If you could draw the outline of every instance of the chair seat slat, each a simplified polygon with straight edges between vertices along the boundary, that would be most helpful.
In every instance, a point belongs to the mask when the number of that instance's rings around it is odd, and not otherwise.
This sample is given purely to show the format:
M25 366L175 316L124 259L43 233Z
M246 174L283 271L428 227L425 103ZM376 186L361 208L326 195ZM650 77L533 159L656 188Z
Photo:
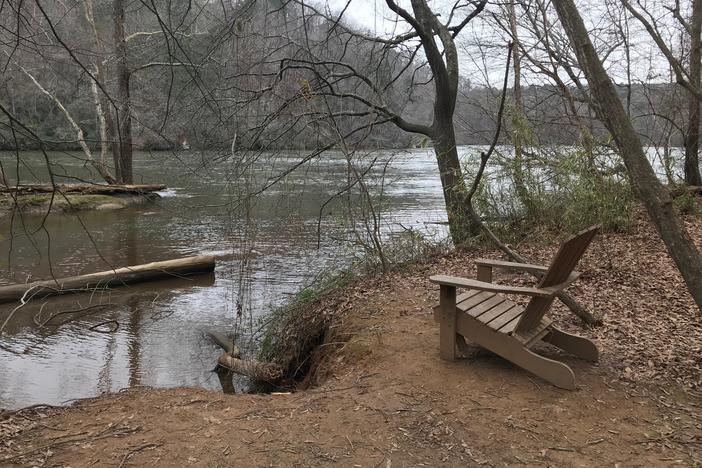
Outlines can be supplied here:
M479 292L479 293L461 302L458 306L464 310L468 310L493 297L497 294L489 292Z
M465 309L460 306L458 308L459 310L464 311L470 315L476 318L492 310L498 306L506 302L512 302L508 300L503 296L497 295L489 299L474 307L469 309Z
M461 294L457 296L456 300L458 304L480 293L480 291L479 290L471 289L466 292Z

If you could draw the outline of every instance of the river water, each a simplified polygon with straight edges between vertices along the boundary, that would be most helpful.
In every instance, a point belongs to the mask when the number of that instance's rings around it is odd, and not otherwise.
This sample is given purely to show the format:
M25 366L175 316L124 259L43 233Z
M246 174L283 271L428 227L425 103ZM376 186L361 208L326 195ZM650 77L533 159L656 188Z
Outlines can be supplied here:
M216 274L189 280L148 283L89 295L85 294L34 301L16 312L0 340L0 408L15 408L37 403L57 404L135 385L221 388L217 377L211 371L221 351L202 335L205 329L228 332L234 329L239 301L245 313L238 326L242 332L254 330L257 320L320 276L345 267L360 250L344 240L350 238L344 195L324 204L348 185L349 168L345 156L332 152L305 164L247 204L242 202L242 192L265 186L301 160L302 152L260 156L243 176L231 168L242 166L241 161L197 152L170 153L137 153L134 168L140 183L165 183L168 188L155 203L114 211L94 211L71 214L31 215L18 219L0 218L0 285L107 270L111 268L194 255L217 255ZM431 149L398 152L382 151L358 159L357 166L363 172L371 159L377 158L375 168L366 173L369 189L378 195L382 184L381 229L386 238L390 232L411 228L433 237L446 236L442 226L430 223L446 219L435 160ZM70 182L90 177L77 155L53 153L49 155L58 182ZM41 153L22 153L19 171L23 181L46 180L48 174ZM105 305L66 325L38 327L36 323L59 311L78 309L97 304ZM3 166L14 181L16 160L11 153L2 153ZM102 333L108 325L90 331L92 326L110 320L120 324L114 333ZM0 307L0 325L14 306ZM317 232L320 218L321 234L318 247Z
M211 371L221 351L203 335L203 330L238 331L246 337L260 325L256 322L312 282L347 267L364 249L347 241L356 238L348 226L363 226L357 184L354 197L337 196L349 183L349 164L343 154L330 152L303 164L288 175L280 177L301 162L305 152L230 156L197 152L161 153L136 153L135 159L137 182L166 184L168 188L155 203L114 211L87 211L76 214L27 215L20 219L0 218L0 285L107 270L111 268L195 255L216 255L216 273L187 280L147 283L100 292L33 301L16 312L0 337L0 408L15 408L37 403L58 404L132 386L193 386L221 389L218 378ZM364 175L369 191L376 195L374 208L381 220L379 230L385 239L410 228L436 240L446 237L445 228L437 223L447 218L432 149L403 151L378 151L358 157L353 166ZM11 181L19 171L22 182L47 181L46 162L40 153L21 153L19 166L14 154L0 152L0 160ZM91 177L79 155L53 152L50 157L56 182L76 182ZM60 326L36 326L54 313L96 305L82 317ZM459 152L465 162L476 161L481 147L461 147ZM279 181L247 203L241 194L255 191ZM16 304L0 306L0 327ZM662 168L652 148L648 153L662 179ZM107 321L116 331L104 334L108 325L89 328ZM499 188L502 182L494 175L490 186ZM356 206L352 220L349 216L348 205ZM371 160L376 160L372 169L366 170Z

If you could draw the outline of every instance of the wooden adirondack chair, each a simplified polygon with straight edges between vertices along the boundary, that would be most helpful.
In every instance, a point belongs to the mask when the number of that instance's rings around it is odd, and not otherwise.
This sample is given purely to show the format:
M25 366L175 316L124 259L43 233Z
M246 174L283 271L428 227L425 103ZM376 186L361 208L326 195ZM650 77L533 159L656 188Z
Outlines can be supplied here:
M484 259L477 260L477 280L440 275L430 276L430 281L440 285L440 304L434 308L436 321L440 322L440 354L443 359L453 361L456 356L456 344L465 345L464 338L476 343L561 388L575 389L574 373L566 364L543 357L530 350L540 339L583 359L594 361L598 360L598 351L592 341L557 329L545 315L559 291L563 290L581 275L573 270L597 232L599 227L591 227L573 236L562 244L550 267ZM492 284L492 268L511 269L543 274L538 287L517 287ZM533 297L526 307L517 305L502 294L526 295ZM457 296L455 288L467 288L467 292Z

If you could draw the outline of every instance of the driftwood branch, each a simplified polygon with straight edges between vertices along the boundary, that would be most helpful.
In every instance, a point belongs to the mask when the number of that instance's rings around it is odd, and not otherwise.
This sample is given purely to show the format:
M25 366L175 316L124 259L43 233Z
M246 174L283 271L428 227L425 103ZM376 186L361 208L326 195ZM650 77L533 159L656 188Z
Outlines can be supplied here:
M226 353L238 358L240 355L240 351L238 347L233 340L222 334L217 332L207 331L206 333L212 340L216 344L222 348Z
M283 375L283 370L281 366L275 363L262 362L254 360L243 360L226 353L224 353L218 359L218 364L236 373L247 376L253 380L272 383L281 379Z
M218 359L218 366L215 370L219 372L223 367L229 371L246 376L256 381L261 381L271 383L275 382L281 379L283 375L283 368L279 364L252 360L241 359L241 353L234 341L219 333L209 331L205 333L212 339L214 343L226 350ZM223 383L223 389L226 384Z

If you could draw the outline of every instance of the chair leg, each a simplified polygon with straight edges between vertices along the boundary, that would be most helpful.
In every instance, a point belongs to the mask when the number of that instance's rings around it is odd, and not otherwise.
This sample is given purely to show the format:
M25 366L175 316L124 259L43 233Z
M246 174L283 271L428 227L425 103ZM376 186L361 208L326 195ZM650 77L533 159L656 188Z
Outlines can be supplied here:
M565 364L539 355L526 348L522 347L519 351L513 354L509 359L515 364L560 388L571 390L575 390L575 377L570 367Z
M565 332L554 327L552 327L547 335L542 338L542 340L555 346L575 356L585 360L596 362L598 359L598 351L594 343L589 339Z
M575 377L570 367L565 364L539 355L531 351L513 337L491 330L484 325L470 319L461 317L458 323L458 332L468 339L512 362L518 366L536 375L560 388L571 390L575 390Z
M440 285L440 357L444 360L451 361L455 361L456 357L456 322L457 318L456 307L456 288L450 286Z
M467 343L464 337L461 335L457 333L456 336L456 342L457 348L460 354L464 357L468 356L470 355L472 350Z

